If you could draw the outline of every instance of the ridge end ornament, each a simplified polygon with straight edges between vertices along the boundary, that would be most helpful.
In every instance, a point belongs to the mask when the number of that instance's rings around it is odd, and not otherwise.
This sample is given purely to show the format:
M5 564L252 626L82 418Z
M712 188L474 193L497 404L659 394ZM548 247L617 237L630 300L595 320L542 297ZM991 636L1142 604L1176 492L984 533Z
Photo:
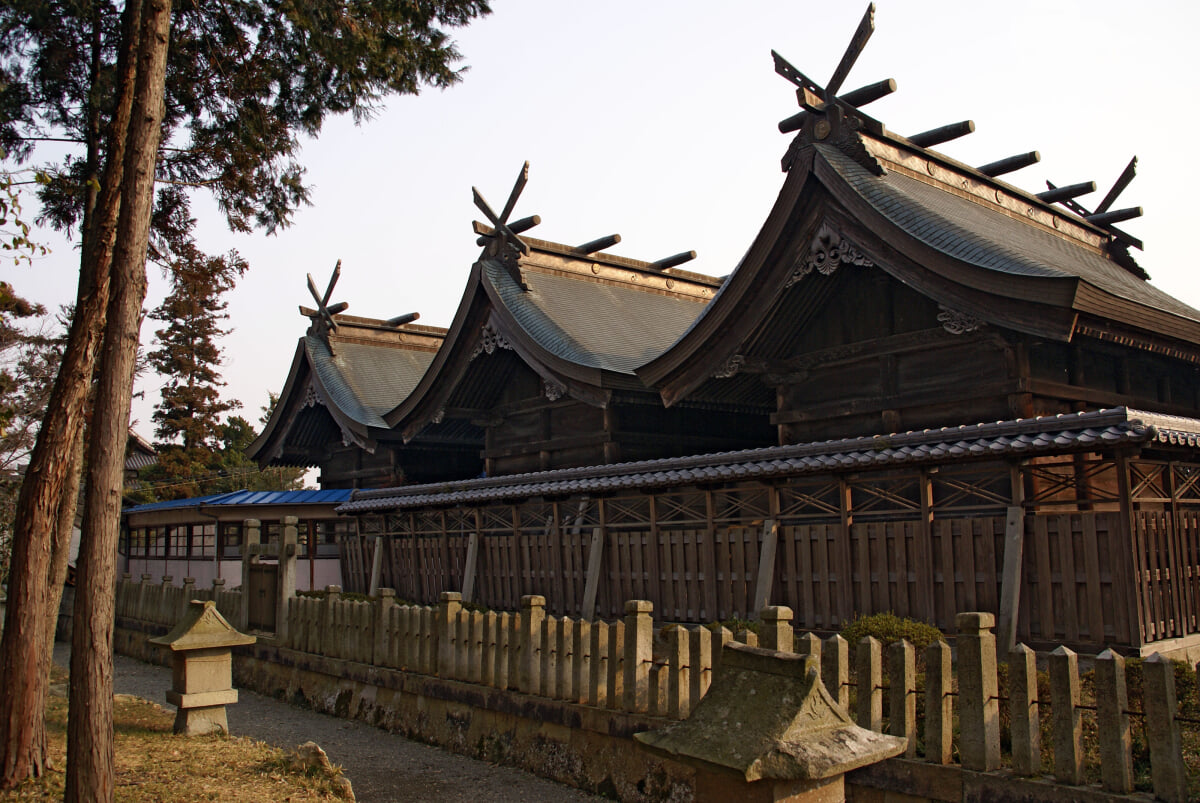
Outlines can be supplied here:
M940 311L937 316L937 320L945 331L953 335L961 335L976 331L985 325L984 321L972 315L943 306L939 304Z
M811 273L815 272L825 276L833 274L841 264L847 264L860 267L874 267L875 263L852 243L846 239L828 224L823 223L810 243L808 253L799 258L793 272L785 284L785 288L790 287Z
M479 339L472 352L470 359L473 360L482 353L493 354L498 348L512 350L512 346L501 333L497 331L492 324L488 323L484 325L480 331Z

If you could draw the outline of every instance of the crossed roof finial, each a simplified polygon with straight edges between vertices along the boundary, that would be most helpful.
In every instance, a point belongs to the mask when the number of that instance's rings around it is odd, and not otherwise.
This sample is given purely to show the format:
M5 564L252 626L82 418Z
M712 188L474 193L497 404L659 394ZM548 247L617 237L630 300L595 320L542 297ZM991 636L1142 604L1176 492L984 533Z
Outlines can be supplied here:
M865 126L882 131L882 125L861 112L858 108L894 92L897 87L895 81L888 79L840 95L841 89L852 68L864 49L874 30L874 3L868 7L829 82L823 87L796 68L777 52L772 50L776 72L797 87L797 99L803 110L779 123L779 129L783 134L804 129L812 140L825 140L832 137L834 141L844 140L843 123L852 131ZM783 161L784 171L790 169L799 143L795 142Z
M330 305L330 299L341 273L341 260L339 259L334 269L323 297L318 291L311 273L307 274L307 286L317 306L317 310L310 310L302 306L301 313L313 319L314 324L322 323L327 331L337 331L337 324L333 317L349 308L348 302L341 302Z
M529 246L518 235L518 231L523 231L536 223L519 227L517 223L524 223L532 218L516 222L510 226L508 221L522 192L528 181L529 162L525 161L518 175L507 201L501 213L497 215L476 188L472 187L473 199L475 204L493 225L495 235L516 248L523 254L529 254Z
M489 250L485 252L499 259L514 279L524 288L518 264L518 256L530 254L530 247L517 235L541 223L541 218L535 214L509 223L509 219L528 180L529 162L525 161L502 211L498 216L478 190L472 186L474 203L491 223L491 229L477 222L473 225L476 233L482 235L477 243Z

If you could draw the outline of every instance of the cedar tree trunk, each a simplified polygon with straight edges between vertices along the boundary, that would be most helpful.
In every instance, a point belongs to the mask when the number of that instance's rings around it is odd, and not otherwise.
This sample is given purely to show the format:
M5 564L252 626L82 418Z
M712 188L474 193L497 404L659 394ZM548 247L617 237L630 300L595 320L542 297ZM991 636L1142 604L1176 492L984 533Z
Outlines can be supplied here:
M124 460L142 307L146 288L145 266L154 188L154 173L164 111L165 71L171 12L170 0L143 0L133 110L130 118L121 191L122 199L112 264L111 291L88 446L87 489L74 609L68 727L66 801L112 801L114 788L112 657L116 558Z
M58 613L49 609L54 598L48 586L55 571L51 565L52 535L63 511L64 489L73 483L72 471L79 471L74 456L82 437L85 410L90 391L108 303L110 267L120 203L119 187L123 172L125 137L132 101L140 1L129 0L123 13L125 44L120 55L118 101L110 129L109 157L96 210L84 234L76 308L63 358L18 499L14 526L13 549L4 633L0 643L0 788L9 789L28 777L42 775L47 768L43 713L46 699L52 641L46 639L47 620Z

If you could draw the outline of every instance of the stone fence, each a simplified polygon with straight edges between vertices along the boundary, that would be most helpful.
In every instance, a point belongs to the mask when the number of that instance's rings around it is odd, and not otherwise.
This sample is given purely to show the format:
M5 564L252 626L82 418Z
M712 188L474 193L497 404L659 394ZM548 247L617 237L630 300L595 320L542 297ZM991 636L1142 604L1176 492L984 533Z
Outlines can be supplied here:
M160 584L153 582L151 574L142 574L140 582L133 581L131 575L125 574L117 585L115 615L119 617L172 628L184 615L191 600L215 601L219 612L230 622L242 621L243 597L241 587L226 591L224 579L213 579L211 587L197 587L193 578L184 578L182 586L174 586L172 575L162 575Z
M854 771L848 781L875 788L889 788L933 800L962 800L965 787L959 781L956 794L912 787L914 777L958 762L963 774L1005 772L997 783L1046 785L1050 798L1068 791L1079 800L1093 793L1128 794L1135 789L1132 719L1141 718L1154 796L1171 802L1189 799L1173 663L1154 655L1142 663L1142 699L1130 707L1124 658L1109 650L1089 659L1095 706L1082 700L1079 656L1063 647L1041 657L1049 678L1048 700L1038 693L1038 656L1021 644L999 662L991 613L959 613L954 650L941 641L924 650L924 675L918 678L916 650L906 640L890 645L886 658L879 642L869 636L853 647L837 634L823 640L810 633L794 634L791 609L777 605L762 610L758 633L654 623L650 602L628 601L622 622L582 621L546 615L544 597L524 596L519 613L464 610L459 593L444 592L437 607L399 604L389 588L371 600L345 600L335 585L324 596L289 599L287 636L278 649L420 676L611 712L666 720L686 718L708 689L725 643L733 639L768 649L814 656L829 694L865 728L909 738L905 758ZM145 575L140 583L126 578L118 587L117 616L163 625L172 625L190 599L215 599L223 615L236 622L241 592L153 583ZM1084 727L1098 746L1099 768L1085 766ZM1007 672L1007 697L1001 698L1000 675ZM909 767L901 774L894 768L898 760ZM918 720L918 695L925 711ZM1043 750L1043 732L1051 743Z

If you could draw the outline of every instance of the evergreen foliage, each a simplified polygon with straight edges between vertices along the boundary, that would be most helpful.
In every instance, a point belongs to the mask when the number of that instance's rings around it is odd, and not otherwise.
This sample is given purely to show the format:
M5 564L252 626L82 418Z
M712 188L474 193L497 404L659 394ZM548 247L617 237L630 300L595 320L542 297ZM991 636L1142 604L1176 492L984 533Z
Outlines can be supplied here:
M302 135L315 136L328 116L349 113L358 121L368 119L390 95L416 94L425 86L445 88L461 80L460 54L444 29L462 26L490 11L486 0L433 0L421 3L249 0L203 3L177 2L172 17L166 84L166 114L158 170L160 179L212 191L231 228L246 231L256 226L271 231L288 224L296 208L309 200L298 158ZM83 222L87 191L96 179L101 132L111 112L120 34L120 8L109 0L9 0L0 7L0 142L19 158L29 157L37 137L54 136L89 144L87 152L69 155L44 171L54 179L41 190L46 220L66 230Z
M898 616L890 611L866 616L856 617L849 621L840 633L853 651L862 637L871 636L879 640L884 650L895 642L906 639L913 645L918 655L922 658L926 648L936 641L945 641L944 636L936 626L923 622Z
M180 195L171 188L161 194L156 217L169 219L159 229L170 232L166 245L173 257L169 267L171 291L149 317L166 325L156 331L157 347L147 355L150 366L167 380L161 389L161 399L152 417L156 425L155 433L161 442L158 448L158 469L163 477L181 480L210 470L220 446L223 414L240 407L240 402L221 399L220 390L224 385L219 372L221 352L216 340L228 331L221 326L228 318L226 301L222 298L248 266L235 251L218 257L206 256L195 247L191 235L195 221L187 217L182 205L168 203Z

